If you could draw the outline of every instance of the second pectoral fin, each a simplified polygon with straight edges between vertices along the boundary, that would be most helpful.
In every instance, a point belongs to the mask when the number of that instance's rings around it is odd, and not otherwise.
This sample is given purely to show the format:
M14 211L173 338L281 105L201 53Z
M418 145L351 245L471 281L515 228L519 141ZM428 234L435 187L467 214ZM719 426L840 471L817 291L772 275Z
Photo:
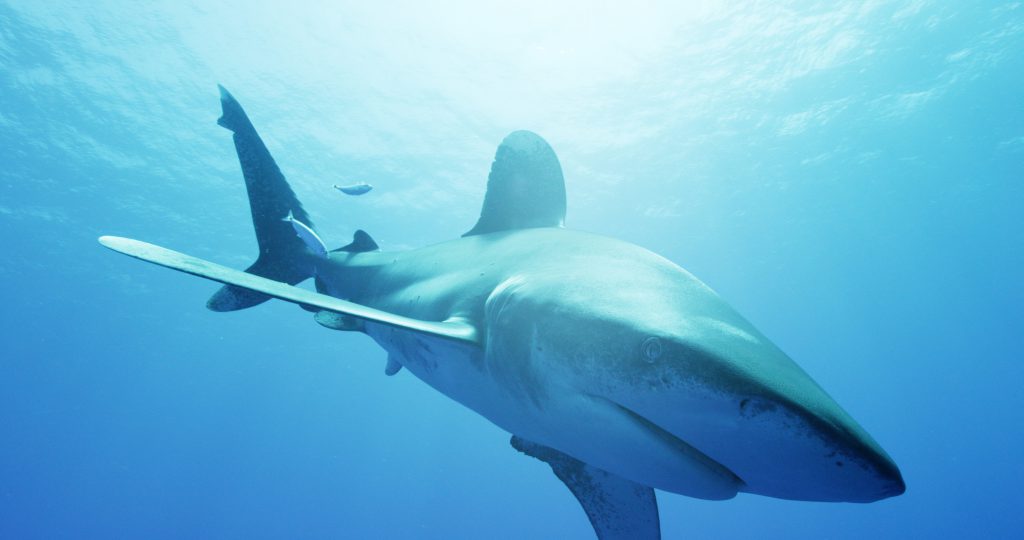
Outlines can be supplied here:
M556 475L570 490L581 505L600 540L626 539L635 540L649 540L660 539L660 523L655 493L653 489L599 469L554 449L513 436L510 442L516 450L547 463Z

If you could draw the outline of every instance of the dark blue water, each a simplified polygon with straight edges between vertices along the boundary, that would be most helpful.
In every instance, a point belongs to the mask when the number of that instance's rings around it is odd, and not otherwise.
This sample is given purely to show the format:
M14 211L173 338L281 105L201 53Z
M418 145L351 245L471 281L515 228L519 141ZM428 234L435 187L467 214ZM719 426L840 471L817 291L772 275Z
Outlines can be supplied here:
M808 3L597 9L589 3L372 7L297 3L270 6L169 2L91 4L0 2L0 538L339 538L589 538L593 533L576 502L545 465L514 452L505 433L404 373L384 377L384 353L365 336L326 331L293 306L275 302L231 315L208 312L203 305L216 286L112 254L94 241L102 233L144 239L237 267L247 266L256 249L243 186L229 133L217 126L219 81L238 96L330 245L346 243L355 228L367 228L386 249L406 249L456 237L475 223L495 146L509 130L531 129L545 136L559 154L567 181L569 226L626 239L665 255L702 278L799 363L875 436L899 464L909 487L904 496L868 505L792 502L747 495L723 503L659 494L664 534L670 538L858 538L1013 537L1024 525L1020 510L1024 305L1024 7L1017 3L871 2L863 6ZM377 189L361 198L344 197L331 184L370 181Z

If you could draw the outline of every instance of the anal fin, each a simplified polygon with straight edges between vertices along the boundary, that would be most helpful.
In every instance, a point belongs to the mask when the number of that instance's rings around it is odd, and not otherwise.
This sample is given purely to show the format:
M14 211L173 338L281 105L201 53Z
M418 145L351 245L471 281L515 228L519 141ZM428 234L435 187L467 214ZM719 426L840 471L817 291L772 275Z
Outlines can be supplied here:
M570 490L584 509L599 540L623 539L638 540L661 539L660 523L655 492L652 488L635 483L592 466L551 448L513 436L510 442L516 450L547 463L556 475Z

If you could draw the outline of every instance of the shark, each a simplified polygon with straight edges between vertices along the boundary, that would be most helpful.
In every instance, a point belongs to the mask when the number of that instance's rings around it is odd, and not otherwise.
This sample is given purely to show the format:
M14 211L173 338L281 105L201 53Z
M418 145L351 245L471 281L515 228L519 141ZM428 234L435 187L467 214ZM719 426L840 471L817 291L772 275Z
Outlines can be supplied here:
M260 254L247 270L234 269L139 240L103 235L99 243L122 254L224 284L207 302L208 309L225 312L250 308L273 298L299 305L326 329L367 334L387 352L386 375L404 370L511 434L511 447L548 465L579 502L599 539L661 538L656 490L707 500L726 500L743 493L793 500L867 503L902 494L906 486L896 463L848 413L790 358L699 279L664 257L625 241L565 228L566 192L561 165L550 145L536 133L516 130L498 145L478 222L460 238L401 252L383 251L368 233L359 229L350 243L327 252L310 218L238 101L220 86L222 113L218 123L232 132L247 191ZM296 285L313 278L316 291Z

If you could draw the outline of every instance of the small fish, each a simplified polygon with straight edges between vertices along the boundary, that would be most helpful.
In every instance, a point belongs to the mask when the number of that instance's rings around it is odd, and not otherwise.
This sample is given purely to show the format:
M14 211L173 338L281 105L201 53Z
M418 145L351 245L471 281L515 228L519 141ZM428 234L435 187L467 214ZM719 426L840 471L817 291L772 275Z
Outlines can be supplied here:
M290 209L288 214L282 221L290 222L297 236L301 239L308 249L321 258L328 258L328 251L325 245L318 235L310 227L294 218Z
M333 187L339 191L348 195L358 196L366 193L373 189L373 186L364 182L359 182L357 183L343 186L335 184Z

